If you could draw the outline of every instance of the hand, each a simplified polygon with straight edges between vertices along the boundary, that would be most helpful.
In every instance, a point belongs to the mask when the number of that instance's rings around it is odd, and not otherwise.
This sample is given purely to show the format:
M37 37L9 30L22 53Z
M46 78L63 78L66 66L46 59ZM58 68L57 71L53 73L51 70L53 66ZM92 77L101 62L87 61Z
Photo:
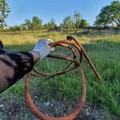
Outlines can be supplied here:
M35 45L33 50L32 51L32 52L35 51L39 53L40 55L40 60L47 56L50 52L54 50L54 48L51 48L49 44L53 42L51 39L40 39Z

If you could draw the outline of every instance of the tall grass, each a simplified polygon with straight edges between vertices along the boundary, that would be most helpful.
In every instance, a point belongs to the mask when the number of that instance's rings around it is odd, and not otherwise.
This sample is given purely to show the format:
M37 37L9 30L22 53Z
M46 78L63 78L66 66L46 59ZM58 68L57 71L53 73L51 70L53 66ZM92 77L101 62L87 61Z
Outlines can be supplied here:
M83 44L83 46L100 74L102 79L99 82L95 76L85 59L82 62L86 77L87 83L87 95L86 102L96 103L99 107L101 109L109 110L110 114L114 114L118 116L120 116L120 35L114 35L86 34L81 34L65 33L51 32L49 33L34 33L6 34L0 34L0 39L3 41L5 49L8 51L31 51L34 45L37 41L38 39L43 38L49 38L54 40L54 41L66 39L67 34L68 35L74 35L79 41L79 42ZM32 77L31 79L31 83L30 87L32 95L33 95L33 99L40 99L43 103L43 101L58 100L60 101L64 99L65 100L71 103L71 104L77 101L81 94L81 80L78 69L69 73L64 74L51 79L46 80L45 78L38 78ZM36 69L40 70L47 73L55 72L63 68L67 63L67 62L59 60L47 58L45 58L39 63L35 64ZM16 95L17 100L19 104L24 98L23 88L24 78L9 89L7 91L0 95L1 96L0 103L2 103L4 99L5 100L10 100L12 95ZM67 51L63 48L57 48L55 52L61 54L66 55L70 55L69 51ZM6 95L11 94L8 96Z

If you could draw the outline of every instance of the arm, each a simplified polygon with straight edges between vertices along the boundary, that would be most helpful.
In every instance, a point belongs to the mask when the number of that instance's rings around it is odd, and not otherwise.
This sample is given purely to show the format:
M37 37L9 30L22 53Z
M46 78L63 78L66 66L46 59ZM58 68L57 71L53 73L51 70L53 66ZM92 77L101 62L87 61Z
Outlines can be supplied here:
M51 46L50 48L48 41L44 39L45 40L41 40L37 42L34 48L31 52L18 52L2 55L0 55L0 93L2 92L12 85L20 79L27 73L31 71L36 61L40 60L47 56L51 51Z
M35 62L39 60L40 60L40 54L38 52L34 51L30 53L33 55L33 61Z

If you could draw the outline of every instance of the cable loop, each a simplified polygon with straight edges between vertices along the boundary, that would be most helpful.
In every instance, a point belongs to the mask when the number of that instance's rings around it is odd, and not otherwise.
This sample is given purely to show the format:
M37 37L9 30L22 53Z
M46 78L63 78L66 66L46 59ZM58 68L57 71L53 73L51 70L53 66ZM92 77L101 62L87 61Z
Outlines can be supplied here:
M98 79L100 79L100 76L91 61L81 44L73 37L68 35L67 40L61 40L50 44L51 48L52 47L62 46L68 49L72 52L73 56L73 58L56 55L50 54L46 57L61 59L68 61L70 61L70 63L64 68L58 72L50 74L43 73L36 71L38 70L33 69L33 71L27 74L26 78L25 87L25 94L26 100L30 109L31 109L32 113L38 117L39 119L44 120L72 120L76 118L79 114L81 111L85 101L86 95L86 81L83 69L82 68L81 61L82 63L82 57L84 56ZM31 74L33 76L42 77L46 77L50 78L64 73L69 72L78 68L78 66L81 75L82 81L82 94L78 105L73 112L65 116L59 117L51 117L46 115L39 110L37 108L34 104L31 97L29 89L29 83ZM75 47L76 49L74 49ZM75 50L77 49L77 51ZM74 47L71 47L72 46ZM78 57L79 56L81 57Z

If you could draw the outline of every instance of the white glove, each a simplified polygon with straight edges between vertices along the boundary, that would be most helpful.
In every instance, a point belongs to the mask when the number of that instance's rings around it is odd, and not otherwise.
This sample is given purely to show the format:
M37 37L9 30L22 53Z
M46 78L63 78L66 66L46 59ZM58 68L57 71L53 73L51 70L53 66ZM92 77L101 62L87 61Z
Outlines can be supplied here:
M50 52L54 50L54 48L52 48L48 45L53 42L51 39L47 39L43 38L44 39L40 39L35 45L33 50L31 51L34 52L32 51L37 51L40 55L40 60L47 56Z

